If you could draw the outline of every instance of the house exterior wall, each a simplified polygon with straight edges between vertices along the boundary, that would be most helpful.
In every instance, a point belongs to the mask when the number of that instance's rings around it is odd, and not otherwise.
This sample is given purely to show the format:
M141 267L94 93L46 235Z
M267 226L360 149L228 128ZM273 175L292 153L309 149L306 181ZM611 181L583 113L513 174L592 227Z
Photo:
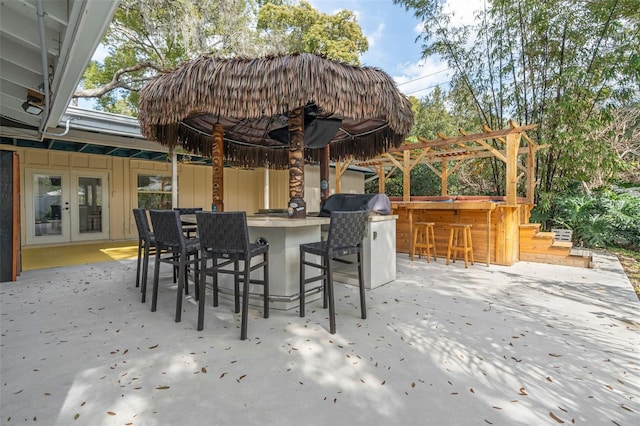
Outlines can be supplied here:
M34 169L55 171L94 172L99 171L108 173L109 207L109 240L137 239L137 231L132 213L132 209L137 207L137 175L145 174L171 175L171 164L167 163L129 158L71 152L15 147L3 145L3 149L16 151L20 159L20 177L21 243L23 247L27 245L26 238L27 215L26 208L26 169ZM243 210L250 214L265 208L265 191L266 181L264 169L246 170L231 168L224 168L224 203L226 211ZM206 210L210 210L212 195L212 171L210 166L190 164L178 164L178 204L183 207L201 206ZM269 208L286 208L289 200L289 174L287 170L270 170L268 181ZM318 212L320 203L320 189L319 166L305 166L305 197L308 212ZM347 171L342 177L342 187L344 192L353 193L364 193L364 176L361 172ZM331 169L330 188L335 188L335 172Z

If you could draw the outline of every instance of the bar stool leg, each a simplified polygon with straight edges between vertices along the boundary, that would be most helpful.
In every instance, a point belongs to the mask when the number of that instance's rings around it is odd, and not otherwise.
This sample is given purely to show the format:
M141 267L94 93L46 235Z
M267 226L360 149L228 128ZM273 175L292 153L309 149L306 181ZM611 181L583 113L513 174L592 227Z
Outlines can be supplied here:
M467 228L463 229L463 236L464 258L465 268L468 268L468 249L467 232Z
M454 234L455 230L454 228L451 228L450 231L448 246L447 253L446 261L446 265L449 265L449 260L451 255L453 243Z
M437 254L435 240L434 230L434 226L429 226L428 230L427 228L428 233L430 233L430 239L431 243L433 246L433 253L434 261L438 260L437 259Z
M466 230L468 234L469 252L470 252L471 264L474 265L474 258L473 251L472 247L473 247L472 243L471 234L471 230L472 229L468 228Z

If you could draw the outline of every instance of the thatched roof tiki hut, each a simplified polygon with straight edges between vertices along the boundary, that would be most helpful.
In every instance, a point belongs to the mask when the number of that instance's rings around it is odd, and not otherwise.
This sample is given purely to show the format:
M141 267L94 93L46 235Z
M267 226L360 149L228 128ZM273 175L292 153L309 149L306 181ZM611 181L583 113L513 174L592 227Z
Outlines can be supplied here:
M212 209L223 211L222 170L224 164L247 168L264 167L289 169L290 192L289 211L291 217L306 218L306 205L304 201L304 163L321 163L321 191L325 198L328 194L328 162L348 159L367 160L401 144L414 123L409 100L398 91L392 79L379 69L346 65L311 54L297 54L253 59L220 59L203 57L187 62L173 72L162 75L148 84L141 92L139 119L143 135L171 148L180 147L197 155L209 157L213 160L213 180Z

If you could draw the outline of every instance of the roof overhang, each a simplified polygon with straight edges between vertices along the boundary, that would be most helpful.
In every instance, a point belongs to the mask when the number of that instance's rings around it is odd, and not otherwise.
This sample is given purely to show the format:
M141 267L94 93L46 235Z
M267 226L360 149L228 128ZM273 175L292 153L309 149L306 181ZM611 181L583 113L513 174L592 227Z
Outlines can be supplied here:
M0 63L0 134L5 135L43 138L46 131L57 126L63 115L90 59L100 42L118 5L118 0L63 0L12 0L0 2L0 45L2 52ZM28 114L23 107L29 90L42 94L42 99L39 103L42 111L39 115ZM50 96L45 100L45 68L48 80ZM42 7L43 17L38 17L38 7ZM41 38L41 24L44 31ZM47 60L43 65L43 55Z

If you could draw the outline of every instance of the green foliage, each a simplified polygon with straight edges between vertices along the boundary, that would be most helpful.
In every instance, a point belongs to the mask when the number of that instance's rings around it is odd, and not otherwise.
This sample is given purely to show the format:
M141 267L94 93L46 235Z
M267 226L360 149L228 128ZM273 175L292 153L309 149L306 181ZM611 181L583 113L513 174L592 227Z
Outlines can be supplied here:
M122 0L102 43L110 52L102 63L92 61L85 72L74 97L95 98L101 110L136 116L138 107L138 92L151 77L174 69L185 61L204 54L221 57L256 57L279 53L312 52L349 63L358 64L360 54L368 49L367 41L352 12L343 9L332 15L321 14L305 1L295 4L289 1L239 0L200 1L190 0Z
M279 45L282 53L297 53L304 52L313 53L344 62L359 65L359 56L368 49L368 42L357 22L356 17L351 11L341 10L332 15L320 13L307 2L303 0L299 5L279 4L268 2L259 10L258 15L257 28L265 39L279 39Z
M591 187L610 184L626 166L626 162L602 134L612 121L611 108L616 108L638 99L640 35L640 17L636 0L599 0L587 2L576 2L572 0L550 0L543 2L532 0L493 0L485 2L485 9L479 13L473 26L452 26L450 17L442 10L442 2L430 0L393 0L409 9L425 23L422 36L424 55L439 54L455 71L451 91L452 113L485 124L495 129L506 127L508 118L522 124L536 123L540 126L529 134L535 142L551 145L536 158L536 178L540 185L536 197L536 203L545 204L544 195L566 191L573 182L580 181ZM493 162L485 177L493 181L493 187L500 193L503 172L501 162Z
M574 243L594 248L625 247L636 250L640 249L640 198L630 193L622 193L618 194L611 191L600 191L593 194L578 194L558 197L555 201L557 205L557 209L551 222L553 227L561 227L573 230Z

